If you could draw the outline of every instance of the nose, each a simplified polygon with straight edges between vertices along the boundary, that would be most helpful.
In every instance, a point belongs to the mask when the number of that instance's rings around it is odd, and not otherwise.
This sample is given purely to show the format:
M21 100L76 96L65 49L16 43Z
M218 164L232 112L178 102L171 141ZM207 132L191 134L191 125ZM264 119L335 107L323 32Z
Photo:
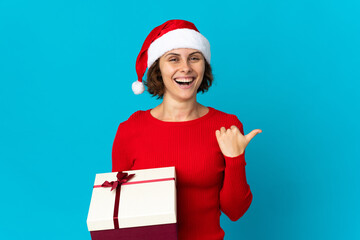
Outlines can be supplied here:
M181 67L181 71L185 73L191 72L192 70L190 63L187 61L182 61Z

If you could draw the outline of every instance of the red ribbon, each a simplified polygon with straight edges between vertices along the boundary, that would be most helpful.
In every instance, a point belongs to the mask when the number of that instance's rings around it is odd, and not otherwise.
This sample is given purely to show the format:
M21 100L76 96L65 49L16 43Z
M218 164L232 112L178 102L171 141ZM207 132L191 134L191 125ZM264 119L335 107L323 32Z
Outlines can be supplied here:
M117 175L117 181L112 181L110 182L106 181L100 186L103 187L111 187L111 191L116 188L121 186L124 183L128 182L135 174L132 174L128 175L128 173L118 172Z
M100 186L103 187L111 187L111 191L115 189L116 189L116 194L115 198L114 211L113 217L114 227L115 229L119 229L118 213L119 209L120 195L121 184L125 183L131 179L135 174L132 174L128 175L128 173L118 172L117 175L117 179L116 181L112 181L110 182L106 181Z

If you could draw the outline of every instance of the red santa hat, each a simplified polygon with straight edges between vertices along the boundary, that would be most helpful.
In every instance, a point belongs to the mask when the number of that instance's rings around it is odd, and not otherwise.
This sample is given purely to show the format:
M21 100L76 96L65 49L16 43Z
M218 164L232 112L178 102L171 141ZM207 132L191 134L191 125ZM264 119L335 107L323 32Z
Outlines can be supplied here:
M210 63L210 58L211 58L209 41L200 33L193 23L183 20L169 20L151 31L145 40L136 61L136 70L138 78L139 79L132 84L132 89L135 94L139 94L143 93L145 89L142 80L143 75L145 74L146 68L148 68L160 57L165 53L171 50L179 48L189 48L199 50L203 55L207 62Z

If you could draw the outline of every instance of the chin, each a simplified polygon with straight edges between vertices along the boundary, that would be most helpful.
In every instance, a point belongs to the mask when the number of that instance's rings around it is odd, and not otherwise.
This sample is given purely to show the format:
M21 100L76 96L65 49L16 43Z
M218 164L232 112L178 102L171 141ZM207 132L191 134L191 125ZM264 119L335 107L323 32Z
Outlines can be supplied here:
M192 99L196 98L196 95L198 94L180 94L179 93L178 98L184 101L192 100Z

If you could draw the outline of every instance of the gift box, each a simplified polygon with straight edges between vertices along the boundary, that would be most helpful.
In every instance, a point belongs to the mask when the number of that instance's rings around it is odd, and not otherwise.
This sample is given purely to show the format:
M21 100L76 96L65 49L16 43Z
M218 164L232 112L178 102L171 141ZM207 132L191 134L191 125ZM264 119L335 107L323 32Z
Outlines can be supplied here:
M175 167L166 167L164 168L157 168L98 174L96 176L89 209L87 221L87 226L93 240L112 240L118 239L134 240L143 239L170 240L177 239L176 208L176 180Z

